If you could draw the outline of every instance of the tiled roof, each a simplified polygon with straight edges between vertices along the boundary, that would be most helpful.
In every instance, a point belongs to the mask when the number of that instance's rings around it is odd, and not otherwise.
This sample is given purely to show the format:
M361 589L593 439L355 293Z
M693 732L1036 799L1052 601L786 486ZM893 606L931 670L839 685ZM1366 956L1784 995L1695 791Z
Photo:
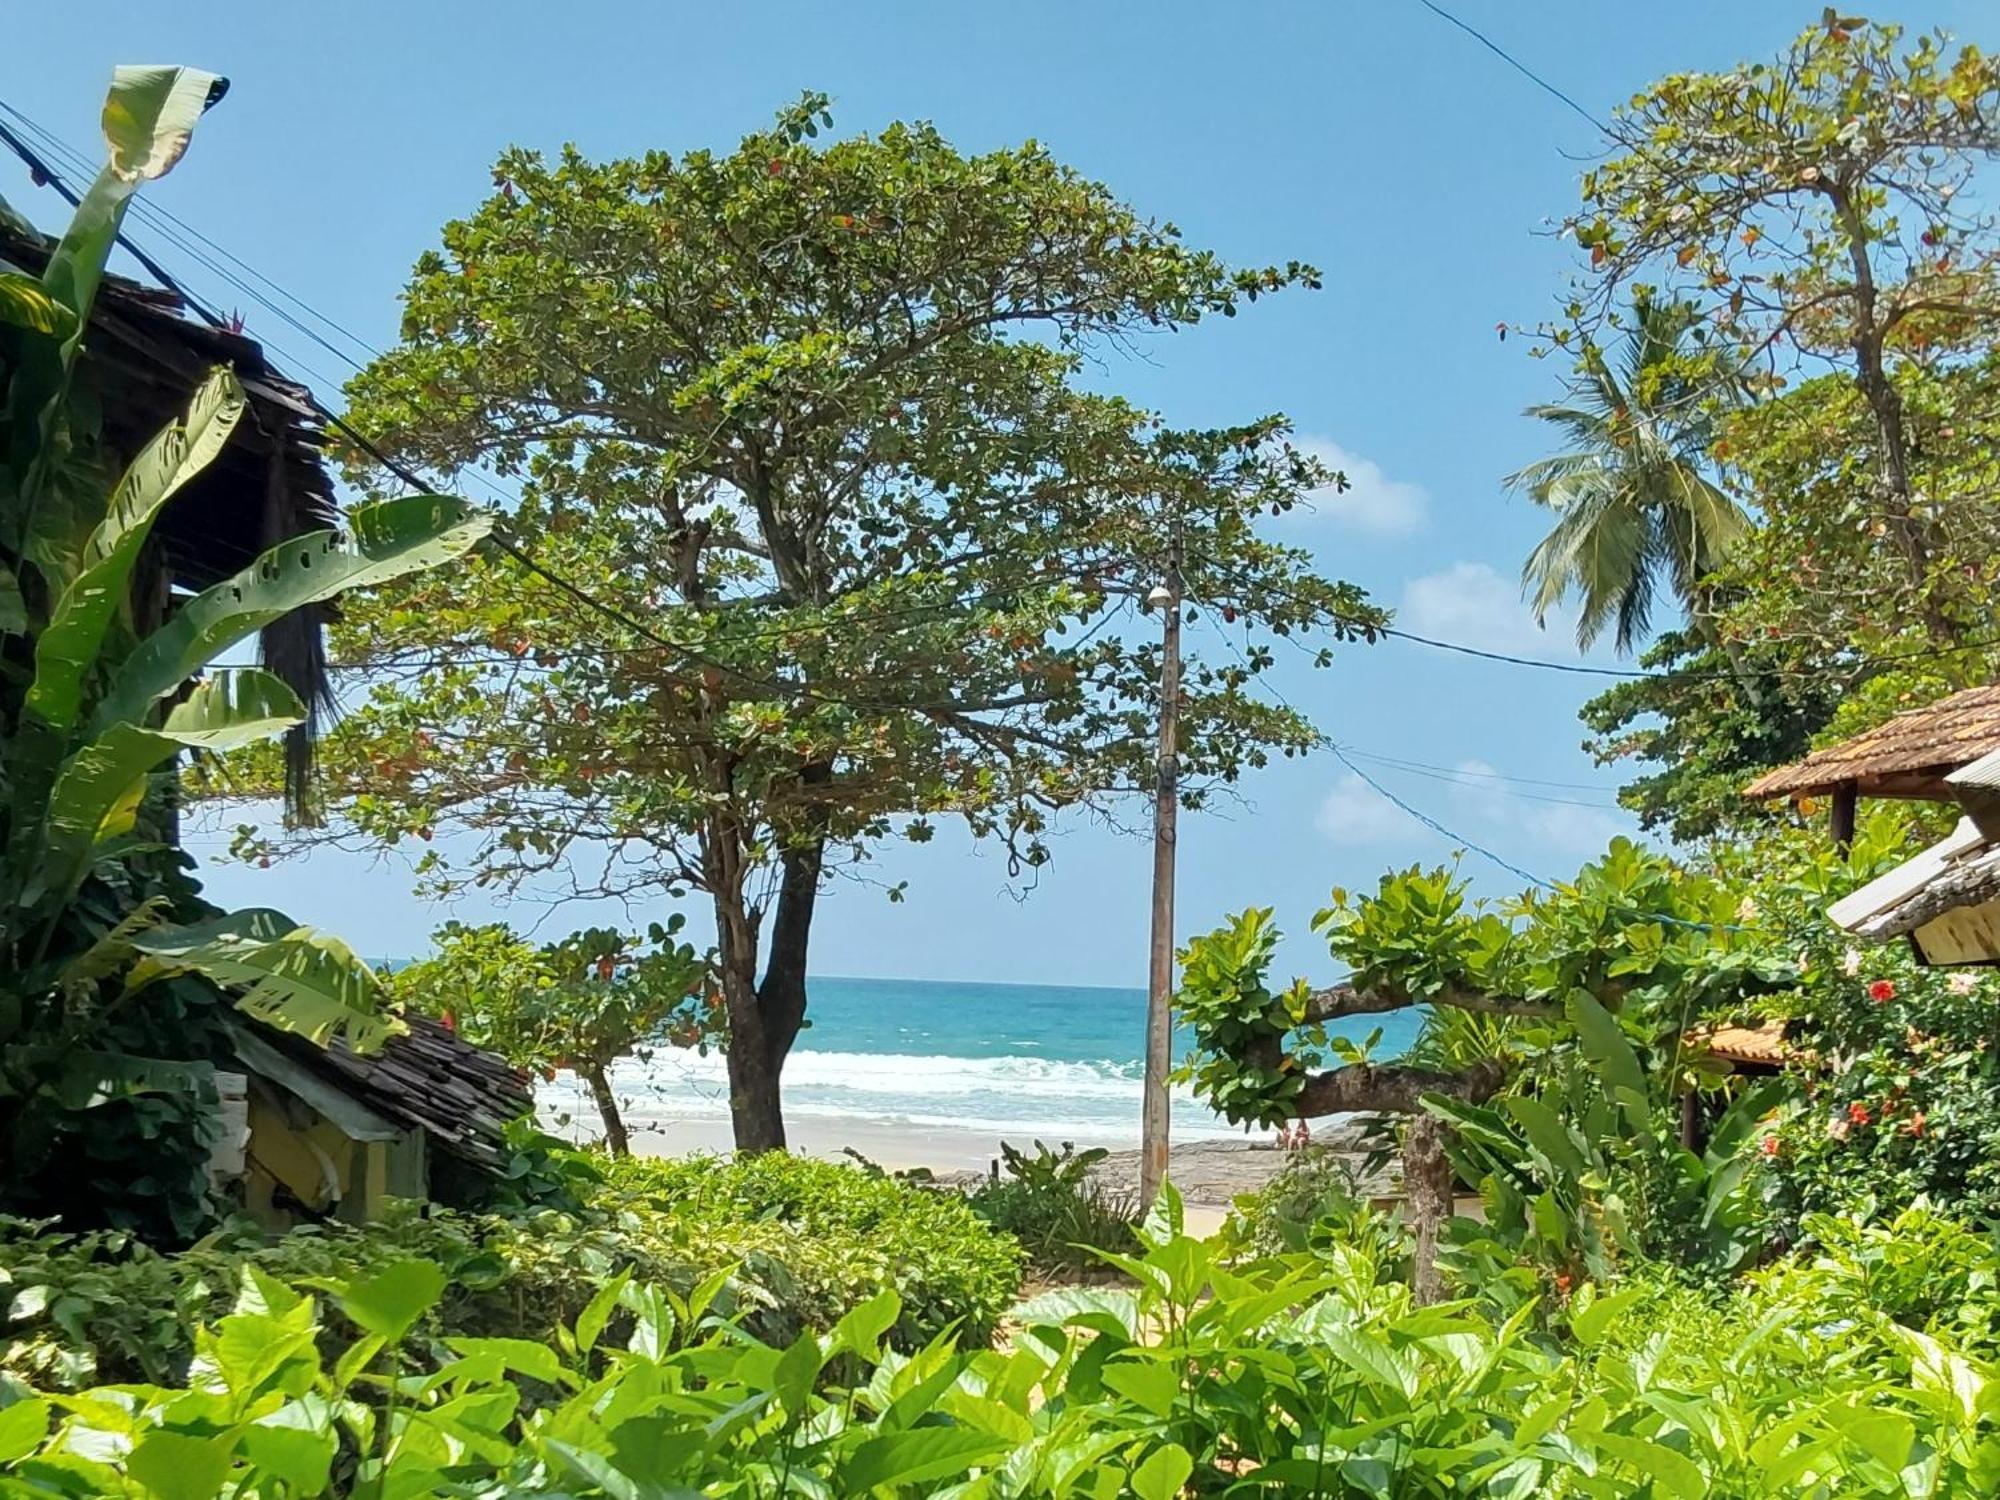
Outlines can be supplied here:
M1746 787L1744 795L1758 799L1826 793L1847 785L1863 794L1949 798L1949 790L1940 784L1944 775L2000 747L2000 684L1991 684L1963 691L1924 707L1907 711L1851 739L1815 751L1799 764L1770 771Z
M491 1053L467 1043L436 1020L406 1014L407 1031L391 1037L377 1053L358 1055L339 1041L323 1049L295 1037L266 1030L261 1033L294 1059L381 1115L404 1126L425 1130L434 1146L482 1166L498 1165L501 1133L508 1122L533 1111L533 1096L525 1075Z

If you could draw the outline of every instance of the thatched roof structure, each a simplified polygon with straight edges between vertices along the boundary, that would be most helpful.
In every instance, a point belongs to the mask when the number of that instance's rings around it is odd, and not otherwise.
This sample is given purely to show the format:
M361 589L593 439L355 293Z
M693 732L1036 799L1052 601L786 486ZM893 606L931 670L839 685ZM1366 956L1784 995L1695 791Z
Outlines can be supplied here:
M135 597L163 610L173 590L198 591L232 576L277 542L340 525L341 515L324 457L327 434L309 389L276 370L256 340L190 318L180 296L109 274L98 292L75 378L101 411L100 454L108 471L117 472L156 434L182 414L199 385L216 365L232 366L248 396L248 410L221 454L162 511L149 542L151 563L135 584ZM263 659L315 715L331 703L322 631L328 608L318 605L275 622L263 632ZM0 213L0 263L39 276L56 243ZM303 792L313 725L309 719L288 744L295 803Z
M1785 1040L1783 1022L1771 1020L1753 1026L1719 1025L1691 1029L1685 1036L1689 1044L1718 1059L1751 1071L1780 1068L1792 1054Z
M1754 799L1834 795L1950 801L1956 796L1944 778L2000 746L2000 683L1962 691L1925 707L1907 711L1849 740L1815 751L1800 763L1768 772L1746 787L1745 795Z
M241 1045L246 1061L260 1071L276 1070L270 1060L275 1054L395 1124L425 1132L434 1148L477 1167L490 1169L501 1164L501 1138L506 1123L533 1112L533 1094L525 1076L492 1053L469 1044L439 1022L419 1015L404 1015L407 1031L393 1036L375 1053L358 1055L338 1039L324 1048L293 1035L258 1026Z

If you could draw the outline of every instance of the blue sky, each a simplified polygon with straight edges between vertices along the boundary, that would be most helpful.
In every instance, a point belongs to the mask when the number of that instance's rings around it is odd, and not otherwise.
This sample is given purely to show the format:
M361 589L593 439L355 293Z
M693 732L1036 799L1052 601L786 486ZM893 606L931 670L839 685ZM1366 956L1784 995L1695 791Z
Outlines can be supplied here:
M1495 336L1496 322L1533 323L1549 312L1571 260L1545 229L1571 206L1590 126L1415 0L1355 4L601 4L491 4L36 7L10 18L0 97L93 156L104 81L116 61L182 61L229 75L234 87L152 199L376 346L393 339L403 276L442 222L484 196L491 159L509 142L603 154L727 145L805 88L830 92L842 132L927 117L968 151L1033 137L1190 238L1242 263L1304 258L1325 271L1323 292L1288 294L1110 365L1102 378L1181 423L1220 423L1282 409L1357 482L1353 494L1286 528L1314 547L1328 572L1360 581L1411 631L1575 662L1563 631L1535 632L1514 584L1538 517L1498 481L1545 445L1520 408L1557 391L1562 370ZM1455 782L1360 762L1400 796L1521 867L1560 877L1627 825L1609 804L1614 778L1591 767L1574 714L1593 679L1482 663L1393 642L1343 650L1330 671L1284 660L1272 681L1341 743L1372 754L1470 771ZM1081 818L1059 830L1054 863L1031 894L1009 889L1003 859L948 832L927 846L883 849L870 880L911 883L901 905L870 883L836 882L815 933L818 973L1119 984L1144 982L1149 854L1142 840ZM1244 803L1182 822L1179 931L1186 935L1245 905L1274 905L1293 932L1285 963L1318 978L1332 967L1303 929L1331 885L1368 886L1386 867L1447 857L1453 848L1321 754L1250 778ZM1815 4L1457 4L1456 10L1595 112L1661 74L1769 54L1820 13ZM211 865L209 893L226 904L276 904L377 954L413 953L446 915L475 921L499 910L482 898L443 911L412 900L404 861L325 852L267 873ZM282 362L331 397L344 366L164 244L159 255L212 303L241 311ZM1990 9L1969 0L1902 14L1984 44L1996 42ZM0 162L0 195L52 227L61 207ZM550 913L529 904L507 914L551 933L609 912ZM1472 855L1465 869L1488 894L1521 885ZM1579 786L1502 783L1487 772ZM1200 627L1191 646L1224 649Z

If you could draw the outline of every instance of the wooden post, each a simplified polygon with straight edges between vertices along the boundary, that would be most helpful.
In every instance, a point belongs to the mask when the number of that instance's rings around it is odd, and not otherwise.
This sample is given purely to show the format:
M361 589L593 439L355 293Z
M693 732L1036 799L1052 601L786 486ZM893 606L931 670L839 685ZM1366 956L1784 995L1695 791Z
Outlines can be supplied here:
M1171 1070L1172 998L1174 983L1174 901L1178 790L1177 757L1177 716L1181 674L1180 651L1182 586L1179 526L1176 522L1165 583L1155 594L1163 593L1163 647L1158 752L1156 775L1150 966L1143 1091L1140 1190L1141 1205L1150 1209L1166 1176L1169 1158L1170 1108L1168 1076Z
M1857 807L1857 791L1852 782L1834 788L1832 793L1830 815L1830 829L1836 849L1844 855L1850 851L1855 835Z

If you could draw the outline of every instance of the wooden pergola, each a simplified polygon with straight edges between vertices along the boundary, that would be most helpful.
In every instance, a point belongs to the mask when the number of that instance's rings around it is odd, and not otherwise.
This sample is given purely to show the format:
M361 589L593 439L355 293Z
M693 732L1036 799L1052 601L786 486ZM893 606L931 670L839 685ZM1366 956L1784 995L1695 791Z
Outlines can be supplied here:
M1844 848L1852 842L1857 802L1862 796L1952 802L1960 799L1947 777L2000 747L2000 683L1970 689L1899 715L1851 739L1815 751L1800 763L1768 772L1747 786L1744 795L1755 800L1828 798L1832 836Z

